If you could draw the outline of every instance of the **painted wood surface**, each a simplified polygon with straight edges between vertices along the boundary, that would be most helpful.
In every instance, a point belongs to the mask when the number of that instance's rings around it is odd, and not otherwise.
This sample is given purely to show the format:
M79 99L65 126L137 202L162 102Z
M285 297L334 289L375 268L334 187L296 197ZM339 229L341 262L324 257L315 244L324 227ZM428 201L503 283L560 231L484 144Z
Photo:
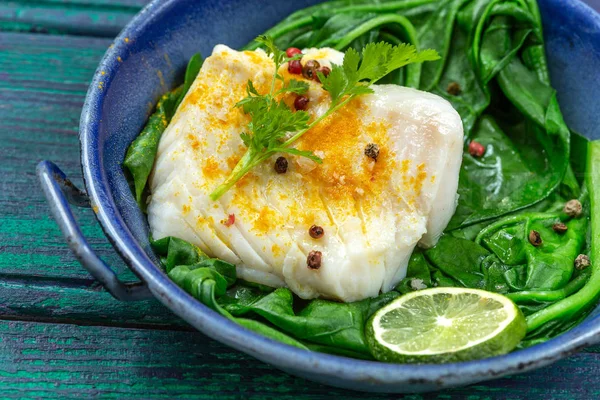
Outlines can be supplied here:
M0 2L0 29L6 31L32 32L58 34L102 36L111 38L115 36L127 22L132 17L149 1L145 0L119 0L115 1L107 0L19 0L15 1Z
M552 366L532 373L497 380L492 383L476 385L425 395L398 396L352 392L318 385L280 372L250 357L223 346L199 333L51 324L12 321L0 324L0 377L1 397L18 397L22 396L67 398L72 397L86 398L100 395L104 398L137 399L160 398L217 399L349 399L462 399L477 400L500 399L600 399L600 388L597 384L599 370L597 349L591 349Z
M71 398L92 397L121 398L180 398L316 399L330 397L353 399L401 398L400 396L368 395L328 388L292 377L254 359L211 340L190 328L156 301L120 303L103 291L72 257L48 211L35 177L35 165L41 159L56 161L76 183L81 185L77 132L80 112L88 84L100 58L116 33L147 1L140 0L20 0L0 2L0 398ZM424 396L406 396L407 399L576 399L600 398L600 347L590 349L545 369L496 381ZM85 234L96 251L125 279L134 279L107 242L89 209L76 213Z

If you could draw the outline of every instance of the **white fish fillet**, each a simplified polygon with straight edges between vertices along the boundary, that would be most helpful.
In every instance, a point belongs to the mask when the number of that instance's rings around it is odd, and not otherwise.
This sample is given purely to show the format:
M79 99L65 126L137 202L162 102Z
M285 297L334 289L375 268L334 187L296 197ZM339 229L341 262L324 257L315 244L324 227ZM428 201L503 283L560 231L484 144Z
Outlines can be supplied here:
M262 94L268 90L273 72L273 63L262 50L239 52L219 44L207 59L193 85L161 139L150 185L152 194L148 209L148 216L153 238L176 236L195 244L208 254L236 264L239 276L246 280L277 287L287 286L303 299L322 297L355 302L390 290L405 276L408 260L417 243L434 246L455 211L459 170L462 156L463 131L460 117L447 101L433 94L394 85L374 85L374 94L361 96L308 132L294 146L312 150L323 158L323 164L318 165L307 159L290 156L287 174L277 174L273 167L276 156L256 168L215 203L208 196L228 175L246 150L239 136L250 119L235 104L244 97L247 81L251 80ZM329 106L329 96L317 82L310 82L308 111L313 118L324 113ZM343 54L331 49L309 49L302 60L316 59L323 65L343 62ZM317 271L307 268L307 255L313 250L322 251L322 265ZM376 162L363 154L368 143L378 144L380 152ZM311 239L308 230L314 224L324 227L325 235L320 239ZM299 75L291 76L284 65L280 71L285 79L302 79ZM230 214L235 214L235 223L229 227L224 224ZM293 96L284 100L293 103Z

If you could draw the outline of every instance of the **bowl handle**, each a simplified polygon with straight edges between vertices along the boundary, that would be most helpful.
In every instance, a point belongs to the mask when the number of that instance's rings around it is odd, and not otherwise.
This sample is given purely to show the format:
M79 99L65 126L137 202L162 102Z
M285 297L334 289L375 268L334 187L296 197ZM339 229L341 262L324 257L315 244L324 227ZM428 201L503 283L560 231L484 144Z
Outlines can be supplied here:
M86 193L77 188L55 164L49 161L41 161L37 167L37 174L46 197L50 205L51 213L59 226L71 250L79 261L90 273L93 277L99 281L110 294L118 300L127 301L134 301L148 299L153 297L146 284L142 282L132 283L125 283L120 281L114 271L95 254L84 237L71 209L71 205L82 207L91 207L90 200Z

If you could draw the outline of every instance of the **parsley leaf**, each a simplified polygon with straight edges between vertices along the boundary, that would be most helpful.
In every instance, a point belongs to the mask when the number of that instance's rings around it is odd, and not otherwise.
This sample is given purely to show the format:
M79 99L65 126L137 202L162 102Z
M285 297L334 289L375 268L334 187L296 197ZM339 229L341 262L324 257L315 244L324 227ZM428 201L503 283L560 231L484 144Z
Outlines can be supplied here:
M391 72L409 64L436 60L440 58L435 50L425 50L418 53L414 45L404 43L394 46L385 42L369 43L362 49L362 55L350 47L345 53L342 66L334 65L330 74L326 78L323 74L318 73L324 89L330 93L332 104L336 104L345 96L354 96L372 93L368 86L376 82Z
M303 81L299 81L294 79L291 79L288 84L288 85L279 90L276 94L293 93L298 95L305 94L308 90L309 86L307 82Z

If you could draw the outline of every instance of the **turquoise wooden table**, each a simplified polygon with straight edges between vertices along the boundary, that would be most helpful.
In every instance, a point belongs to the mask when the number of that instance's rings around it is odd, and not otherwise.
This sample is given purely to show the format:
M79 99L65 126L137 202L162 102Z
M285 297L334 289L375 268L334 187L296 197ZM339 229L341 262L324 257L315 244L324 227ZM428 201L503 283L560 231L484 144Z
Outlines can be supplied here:
M50 159L58 163L82 187L77 134L79 116L88 84L100 58L122 26L145 4L144 0L15 0L0 2L0 398L144 398L318 399L327 397L373 399L401 397L358 393L329 388L292 377L254 359L220 344L193 330L156 301L121 303L111 298L80 266L70 253L49 213L35 178L35 165L39 160ZM600 399L600 347L594 347L544 369L487 383L426 395L404 396L408 399ZM84 233L101 256L118 271L123 279L133 278L106 241L90 210L77 214ZM598 9L600 0L590 0Z

